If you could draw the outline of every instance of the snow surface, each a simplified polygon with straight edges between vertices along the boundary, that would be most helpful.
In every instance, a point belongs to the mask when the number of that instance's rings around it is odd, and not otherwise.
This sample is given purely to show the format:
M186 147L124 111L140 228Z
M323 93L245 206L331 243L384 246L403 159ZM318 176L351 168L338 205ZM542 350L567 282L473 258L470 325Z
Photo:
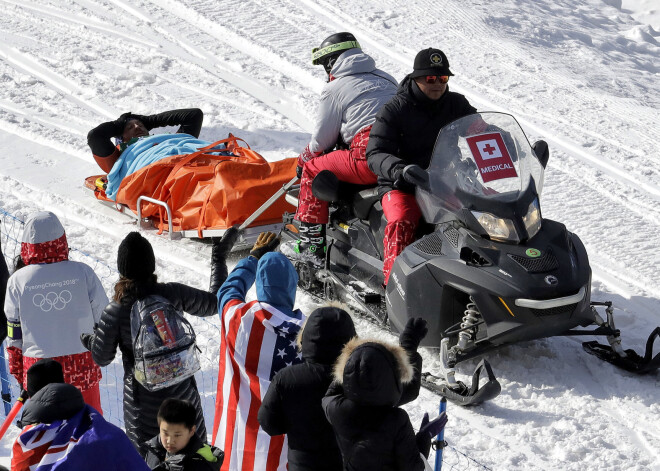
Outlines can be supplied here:
M91 128L126 111L145 114L181 107L201 107L206 115L201 138L215 141L235 132L270 160L297 155L307 142L324 77L322 69L311 65L310 50L329 34L350 29L379 66L401 80L410 69L417 50L438 46L447 53L454 73L449 87L465 95L480 110L508 111L517 118L532 141L543 137L552 148L542 202L543 216L563 222L583 239L593 267L593 299L615 301L617 326L623 331L624 347L642 351L647 334L660 323L660 288L656 278L660 267L660 144L660 2L656 0L501 0L497 2L446 0L367 0L338 2L303 0L51 0L0 0L0 207L15 215L50 209L63 219L71 245L113 267L118 243L133 227L125 217L100 205L81 189L85 177L99 173L86 144L86 134ZM488 404L469 409L449 405L448 441L456 449L492 469L633 470L660 469L659 374L638 377L622 372L584 353L579 339L557 338L514 345L487 356L502 384L503 394ZM153 233L147 234L157 253L159 279L206 287L209 273L209 245L189 240L172 242ZM212 326L195 324L207 349L203 389L208 428L212 422L214 386L211 375L217 370L217 332ZM114 380L121 377L121 365L104 370L103 401L107 417L116 422L121 415ZM416 426L424 412L437 410L438 398L424 390L417 401L405 407ZM17 430L14 426L0 444L0 462L7 464ZM363 321L358 321L359 333L395 339ZM433 352L424 351L425 369L438 369ZM308 313L315 306L300 292L298 306ZM109 292L116 277L109 268L103 282ZM471 374L475 362L468 362L459 373ZM468 463L455 469L479 469Z

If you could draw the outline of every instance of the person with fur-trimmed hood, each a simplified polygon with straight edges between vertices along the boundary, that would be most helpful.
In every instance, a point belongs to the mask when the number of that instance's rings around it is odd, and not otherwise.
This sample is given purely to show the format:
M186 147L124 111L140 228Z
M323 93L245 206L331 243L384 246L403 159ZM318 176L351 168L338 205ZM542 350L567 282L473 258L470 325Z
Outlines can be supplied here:
M440 419L433 420L432 427L427 426L428 416L423 423L423 427L416 436L407 413L398 406L411 398L406 388L416 381L417 368L411 363L411 351L402 346L392 345L373 339L353 339L344 348L334 367L334 380L322 402L325 415L332 426L343 458L344 471L422 471L426 468L421 453L428 457L432 433L437 433ZM403 331L400 342L404 345L416 348L423 335L411 337L412 332L420 333L425 331L426 326L422 319L410 319L408 332ZM417 345L408 342L415 340Z
M343 466L340 451L335 438L333 429L325 417L321 404L323 398L332 381L332 367L345 344L357 335L350 315L335 304L315 309L306 320L298 335L298 346L303 358L303 363L289 366L279 371L273 379L259 409L258 418L261 427L271 436L287 434L288 440L288 471L341 471Z
M8 351L10 371L22 387L26 389L26 372L37 360L50 357L63 365L65 381L79 388L83 395L85 402L101 413L101 402L98 384L101 378L101 370L94 362L90 353L80 344L79 337L84 331L91 331L100 318L103 308L108 302L103 286L92 268L84 263L69 260L69 251L65 230L56 215L51 212L38 212L27 217L22 237L21 256L24 267L12 274L8 281L4 307L7 319L8 335Z

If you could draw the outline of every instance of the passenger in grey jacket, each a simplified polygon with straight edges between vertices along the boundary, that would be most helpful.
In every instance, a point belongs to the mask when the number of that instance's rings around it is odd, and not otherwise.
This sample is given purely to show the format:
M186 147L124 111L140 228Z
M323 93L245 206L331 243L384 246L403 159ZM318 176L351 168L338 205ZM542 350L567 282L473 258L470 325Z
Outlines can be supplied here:
M312 195L312 181L321 170L330 170L342 181L357 184L374 185L378 179L366 163L366 148L371 128L379 109L395 95L398 83L392 76L377 68L373 58L363 52L352 33L337 33L327 38L313 54L313 64L323 65L328 75L328 82L323 89L315 126L310 142L298 158L298 174L301 179L298 210L295 218L300 221L300 240L284 251L289 257L305 259L320 265L325 253L325 225L328 221L328 204Z

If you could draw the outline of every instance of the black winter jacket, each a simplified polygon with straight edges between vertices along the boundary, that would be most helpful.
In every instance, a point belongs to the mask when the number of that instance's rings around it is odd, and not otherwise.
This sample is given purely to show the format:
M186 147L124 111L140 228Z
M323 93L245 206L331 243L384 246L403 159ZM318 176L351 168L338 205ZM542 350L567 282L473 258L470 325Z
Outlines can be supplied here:
M348 341L356 335L352 319L344 310L331 306L327 306L315 310L308 318L298 336L298 343L305 363L289 366L279 371L273 379L259 409L258 419L261 426L270 436L287 434L288 442L288 471L341 471L342 467L341 455L331 426L327 420L322 408L321 402L332 380L332 366Z
M419 382L417 366L421 372L421 356L418 365L414 367L410 362L411 355L398 346L384 344L377 341L355 339L347 344L334 369L335 382L330 386L322 403L326 416L333 427L342 453L344 471L425 471L424 463L419 451L414 430L406 411L398 407L406 399L410 399L410 395L404 393L407 382Z
M22 428L28 425L42 423L51 423L57 420L68 420L81 410L85 405L82 394L78 388L70 384L64 383L50 383L42 388L28 400L24 408L20 421L20 427Z
M368 146L366 151L369 168L378 176L378 182L383 191L391 190L397 172L409 164L416 164L423 168L428 167L437 136L441 128L452 121L477 111L463 95L447 90L440 99L431 101L408 75L401 83L396 95L380 109L370 133Z
M160 436L157 436L145 443L144 448L146 449L145 460L148 466L154 471L219 471L223 462L224 452L217 447L205 445L195 434L186 446L176 454L167 459L167 452L161 443ZM209 461L205 455L211 455L217 461ZM205 451L202 455L200 452L204 447Z
M94 361L101 366L106 366L114 360L117 347L121 350L124 369L124 387L123 398L125 430L130 440L143 457L146 451L143 447L146 441L159 434L159 428L156 420L158 409L165 398L176 398L191 401L197 410L196 433L205 444L206 432L200 398L194 377L172 386L151 393L134 379L134 358L130 322L130 313L134 299L124 299L121 304L113 301L103 311L93 339L91 351ZM162 296L169 300L175 307L192 315L205 317L217 314L217 298L211 293L178 283L157 283L150 286L146 294L154 294Z

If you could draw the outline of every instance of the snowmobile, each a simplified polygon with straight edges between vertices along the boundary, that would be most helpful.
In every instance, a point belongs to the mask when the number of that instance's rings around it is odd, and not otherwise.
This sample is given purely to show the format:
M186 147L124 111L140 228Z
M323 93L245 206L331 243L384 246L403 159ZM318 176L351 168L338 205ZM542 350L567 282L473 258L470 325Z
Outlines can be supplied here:
M421 346L439 348L442 377L430 378L434 391L462 405L476 404L496 397L502 389L486 359L478 365L469 387L455 378L457 364L501 346L545 337L577 335L606 336L607 346L594 341L582 343L586 351L627 370L643 374L660 368L660 353L653 357L653 343L660 334L660 326L650 335L644 357L622 348L620 333L615 327L611 303L591 302L591 270L584 244L560 222L542 218L540 198L549 151L544 140L531 146L519 124L512 115L490 112L466 116L445 126L438 135L426 175L416 186L416 198L423 215L417 240L404 249L395 262L386 288L382 283L383 236L386 223L377 188L356 187L339 182L329 171L321 172L312 183L315 196L330 203L330 221L327 228L328 245L322 270L305 261L294 260L302 288L320 297L345 301L395 332L401 332L409 317L425 317L430 329ZM283 241L297 238L297 223L289 213L284 218ZM298 203L295 189L285 195L291 204ZM487 381L480 386L480 374L487 373Z

